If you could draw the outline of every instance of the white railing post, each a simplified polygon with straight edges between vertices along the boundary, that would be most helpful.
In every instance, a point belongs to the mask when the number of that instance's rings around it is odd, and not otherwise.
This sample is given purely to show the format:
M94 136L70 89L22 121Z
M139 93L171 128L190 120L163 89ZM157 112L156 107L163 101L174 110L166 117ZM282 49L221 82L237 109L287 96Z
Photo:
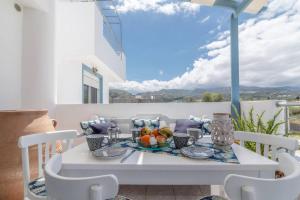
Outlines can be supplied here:
M285 116L285 135L287 136L289 132L289 110L287 105L286 104L284 108Z
M291 102L283 101L279 101L278 103L277 101L277 106L280 107L284 107L285 127L285 135L288 135L290 130L289 117L289 107L300 106L300 102Z

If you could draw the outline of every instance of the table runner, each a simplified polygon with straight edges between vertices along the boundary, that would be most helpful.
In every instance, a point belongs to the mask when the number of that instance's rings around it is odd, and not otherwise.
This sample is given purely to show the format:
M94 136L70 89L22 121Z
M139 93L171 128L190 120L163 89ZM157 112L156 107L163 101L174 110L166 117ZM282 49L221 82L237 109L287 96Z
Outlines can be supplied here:
M170 147L157 148L153 149L149 148L145 148L140 146L136 143L132 142L132 140L125 140L112 145L115 146L127 148L132 148L138 151L154 153L165 153L174 156L184 156L180 153L180 149L175 149L175 147L173 143L170 144ZM238 158L236 156L232 148L231 147L226 150L216 148L212 143L197 143L196 146L201 146L205 147L212 148L215 152L213 156L207 159L207 160L211 160L220 162L229 163L234 163L239 164Z

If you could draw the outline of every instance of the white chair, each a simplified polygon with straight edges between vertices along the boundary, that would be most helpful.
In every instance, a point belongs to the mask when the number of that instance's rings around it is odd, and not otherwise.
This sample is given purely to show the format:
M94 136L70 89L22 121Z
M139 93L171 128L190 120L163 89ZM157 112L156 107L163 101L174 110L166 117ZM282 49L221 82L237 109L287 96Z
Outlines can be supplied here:
M267 199L278 200L295 200L299 196L300 192L299 188L300 184L300 167L298 162L290 155L286 153L281 153L278 155L279 163L279 170L285 173L285 177L277 179L266 179L249 177L237 175L229 175L225 180L225 191L230 198L236 200L263 200Z
M60 172L61 168L62 159L61 155L57 154L50 159L45 168L45 176L48 200L102 200L113 199L117 196L118 192L118 181L115 175L106 175L91 177L78 177L74 178L68 177L64 177L58 174ZM118 197L115 199L121 200L128 200L124 197Z
M239 175L228 175L225 179L224 186L225 192L230 200L296 200L300 193L299 187L300 185L300 167L296 159L287 153L278 153L279 165L279 170L285 173L285 177L277 179L266 179L260 178L250 177ZM225 199L220 197L213 197L212 196L203 198L200 200L210 200Z
M43 133L39 133L30 135L22 136L19 138L18 145L22 152L22 165L23 171L24 193L24 199L36 200L37 199L46 199L45 182L43 176L43 169L44 163L46 163L52 155L56 154L56 149L57 141L62 141L62 150L65 151L72 147L71 146L73 141L77 136L77 131L71 130L64 131L59 131ZM29 157L29 147L36 146L38 147L38 178L34 180L31 180L30 172Z
M237 131L233 133L236 140L240 140L240 145L243 146L245 145L245 141L249 141L257 143L256 144L256 153L261 154L261 144L263 144L264 148L263 153L265 157L269 157L269 156L271 152L271 157L272 161L277 159L277 154L285 150L293 156L295 155L295 151L299 149L298 141L295 139L285 137L276 135L271 135L259 133Z

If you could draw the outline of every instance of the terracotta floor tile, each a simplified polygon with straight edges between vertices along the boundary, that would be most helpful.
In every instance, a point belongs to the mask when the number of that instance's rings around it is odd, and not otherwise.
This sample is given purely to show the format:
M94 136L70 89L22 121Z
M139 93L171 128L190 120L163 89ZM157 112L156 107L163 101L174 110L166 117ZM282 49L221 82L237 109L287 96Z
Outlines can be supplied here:
M146 200L175 200L175 196L173 186L147 186L146 195Z
M146 200L146 186L129 185L122 185L121 187L120 185L119 193L120 195L125 196L132 199L133 200Z

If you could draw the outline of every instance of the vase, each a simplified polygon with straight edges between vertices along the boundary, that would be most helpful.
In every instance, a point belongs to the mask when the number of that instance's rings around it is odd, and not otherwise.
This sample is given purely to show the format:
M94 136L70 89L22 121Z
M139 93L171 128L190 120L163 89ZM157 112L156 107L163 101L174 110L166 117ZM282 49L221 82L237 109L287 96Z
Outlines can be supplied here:
M222 147L230 146L234 141L234 131L233 126L230 115L229 113L214 113L213 115L213 119L211 127L211 138L213 143L218 146L224 146Z

